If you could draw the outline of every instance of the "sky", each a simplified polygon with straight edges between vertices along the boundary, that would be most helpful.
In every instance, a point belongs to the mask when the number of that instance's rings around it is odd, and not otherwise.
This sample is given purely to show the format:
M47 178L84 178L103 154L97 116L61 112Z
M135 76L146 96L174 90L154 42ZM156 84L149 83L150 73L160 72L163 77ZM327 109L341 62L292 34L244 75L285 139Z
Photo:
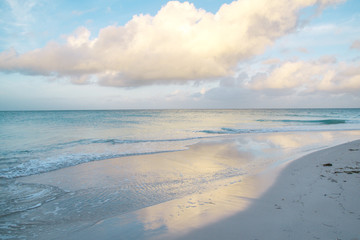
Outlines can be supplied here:
M240 108L300 108L315 107L319 108L360 107L360 0L240 0L236 1L200 0L185 1L143 0L81 0L77 1L65 0L58 1L36 0L0 0L0 110L60 110L107 109Z

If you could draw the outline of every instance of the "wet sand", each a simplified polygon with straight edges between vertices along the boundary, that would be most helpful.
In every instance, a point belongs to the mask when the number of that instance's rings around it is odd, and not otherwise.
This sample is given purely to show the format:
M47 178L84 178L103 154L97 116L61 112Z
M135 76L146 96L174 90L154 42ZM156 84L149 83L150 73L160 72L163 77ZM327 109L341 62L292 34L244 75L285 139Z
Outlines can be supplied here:
M248 209L231 217L192 232L179 239L297 239L360 239L360 206L359 202L360 196L360 139L353 142L316 152L295 161L284 170L273 186L261 198L254 200Z
M359 208L356 204L360 196L357 190L360 182L358 172L360 158L359 141L317 152L288 164L290 160L325 146L317 143L329 139L329 143L334 143L334 137L339 137L342 133L295 133L293 134L270 134L259 137L252 136L247 140L236 138L205 142L191 146L189 150L178 152L124 158L88 163L43 174L18 179L18 181L31 184L46 184L54 186L65 191L64 196L26 213L25 219L33 219L34 225L43 222L40 227L24 229L28 239L210 239L310 239L315 238L324 239L337 237L343 239L350 239L360 235L355 226L359 226L360 217ZM253 166L253 162L265 158L265 162ZM303 141L309 142L309 147L303 148ZM322 166L329 162L333 166ZM54 221L47 223L47 218ZM351 174L345 171L356 171Z
M230 187L226 190L218 190L211 193L190 196L136 211L132 213L104 220L89 228L76 234L74 238L93 239L200 239L357 239L360 235L360 206L358 202L360 195L359 187L360 181L360 140L316 152L301 158L289 164L281 173L273 185L270 177L266 176L256 177L247 179L245 189L239 185ZM268 185L272 186L262 195L261 193ZM231 209L237 209L238 213L234 214ZM277 174L273 171L270 175ZM214 202L218 206L213 206ZM221 219L217 218L221 214ZM270 180L266 183L265 179ZM259 183L259 179L263 180Z

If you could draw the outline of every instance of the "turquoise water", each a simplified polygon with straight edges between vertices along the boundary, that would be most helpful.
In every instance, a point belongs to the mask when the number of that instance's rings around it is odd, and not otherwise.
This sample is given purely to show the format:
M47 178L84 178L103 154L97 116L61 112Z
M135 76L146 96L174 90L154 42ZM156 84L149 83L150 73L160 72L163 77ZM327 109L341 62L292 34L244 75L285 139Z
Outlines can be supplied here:
M175 199L216 190L226 190L231 184L243 184L243 179L297 158L309 152L360 138L360 109L261 109L257 110L135 110L101 111L46 111L0 112L0 239L55 239L62 239L61 234L79 230L91 226L104 219ZM157 153L180 151L180 154L161 154ZM139 158L124 158L138 154ZM151 158L140 157L151 154Z
M342 130L360 130L360 109L270 109L264 110L125 110L103 111L46 111L0 112L0 177L11 178L46 172L86 162L108 159L125 156L157 153L183 150L202 139L228 135L252 133L259 134L277 132L337 131Z

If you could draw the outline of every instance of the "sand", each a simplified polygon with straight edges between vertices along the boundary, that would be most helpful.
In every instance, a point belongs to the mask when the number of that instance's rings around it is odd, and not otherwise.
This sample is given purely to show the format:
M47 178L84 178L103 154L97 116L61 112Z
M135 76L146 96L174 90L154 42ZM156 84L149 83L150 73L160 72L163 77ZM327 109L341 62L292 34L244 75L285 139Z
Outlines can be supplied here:
M83 231L78 232L70 238L75 239L196 239L329 239L359 239L360 235L360 184L360 140L316 152L294 161L284 169L271 187L264 193L259 195L260 191L256 191L256 186L266 186L258 183L259 178L249 179L246 184L247 189L240 195L238 186L231 186L226 193L221 191L178 199L112 218L106 219ZM209 198L217 205L198 204ZM234 214L231 210L236 208L238 212ZM261 180L270 179L263 175ZM178 216L179 209L183 210ZM191 207L197 204L196 209ZM267 184L271 185L271 181Z
M139 209L106 217L95 223L84 221L78 226L72 226L65 221L55 229L40 234L35 239L180 239L323 239L360 239L360 140L312 153L295 161L275 165L267 170L241 178L240 182L234 181L210 191L197 191L192 194ZM95 189L104 185L123 181L119 177L128 174L122 170L121 164L131 164L134 160L143 161L141 171L144 175L154 166L168 172L168 177L178 173L178 169L182 166L187 169L189 176L199 167L195 165L191 166L183 161L186 157L201 156L203 161L201 166L208 166L203 171L209 171L225 157L230 157L225 161L232 161L236 158L245 159L249 157L229 152L228 143L218 145L200 144L186 151L159 155L143 156L121 159L121 163L116 160L94 162L43 174L18 179L30 183L51 184L70 192L85 189ZM42 208L50 209L55 207L51 201ZM310 139L309 134L304 134L304 138L299 139L299 133L295 138L301 140ZM99 213L102 214L101 205L106 210L106 204L100 204ZM68 198L72 203L64 206L72 207L74 200ZM172 166L165 166L170 158ZM287 144L290 138L282 138ZM39 208L34 214L44 211ZM61 207L62 202L57 202L57 206Z
M284 170L273 186L262 196L254 201L248 209L231 217L194 231L180 238L181 239L311 239L360 239L360 140L313 153L295 161Z

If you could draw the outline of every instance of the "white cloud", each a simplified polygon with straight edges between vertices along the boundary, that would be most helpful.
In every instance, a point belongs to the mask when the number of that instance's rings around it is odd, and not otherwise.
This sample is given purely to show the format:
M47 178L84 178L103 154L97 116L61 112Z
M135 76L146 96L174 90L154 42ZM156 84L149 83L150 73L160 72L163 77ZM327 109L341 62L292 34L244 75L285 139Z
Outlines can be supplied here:
M50 42L43 48L34 50L20 55L11 50L0 53L0 70L7 72L19 72L27 74L50 75L70 78L74 83L86 83L95 79L99 84L114 86L132 86L147 85L156 83L165 84L201 79L211 79L223 76L230 76L238 62L246 60L256 55L260 54L278 38L287 34L297 26L299 10L317 4L321 7L340 2L343 0L278 0L274 1L254 0L239 0L222 6L217 13L213 14L202 9L196 9L193 4L186 2L182 3L175 1L168 2L155 16L145 15L136 15L125 26L111 26L101 29L97 38L91 39L89 31L85 28L79 28L73 36L69 36L65 44ZM295 71L296 65L289 65L287 71Z
M68 46L69 46L76 49L77 48L84 46L85 47L89 47L89 48L93 47L96 41L97 40L90 40L90 36L91 34L89 30L84 27L81 27L76 30L74 35L70 36L67 37L67 42Z
M30 0L21 1L17 0L7 0L7 2L11 9L12 15L13 15L15 19L17 24L22 25L27 25L29 21L33 21L33 17L31 13L32 9L36 6L36 1Z
M334 93L360 93L360 63L348 63L342 62L338 63L333 57L325 56L319 60L307 62L303 61L285 62L280 65L268 73L263 73L253 77L251 81L247 83L247 87L254 90L259 90L263 91L270 90L284 91L289 93L289 90L301 93L325 92Z

